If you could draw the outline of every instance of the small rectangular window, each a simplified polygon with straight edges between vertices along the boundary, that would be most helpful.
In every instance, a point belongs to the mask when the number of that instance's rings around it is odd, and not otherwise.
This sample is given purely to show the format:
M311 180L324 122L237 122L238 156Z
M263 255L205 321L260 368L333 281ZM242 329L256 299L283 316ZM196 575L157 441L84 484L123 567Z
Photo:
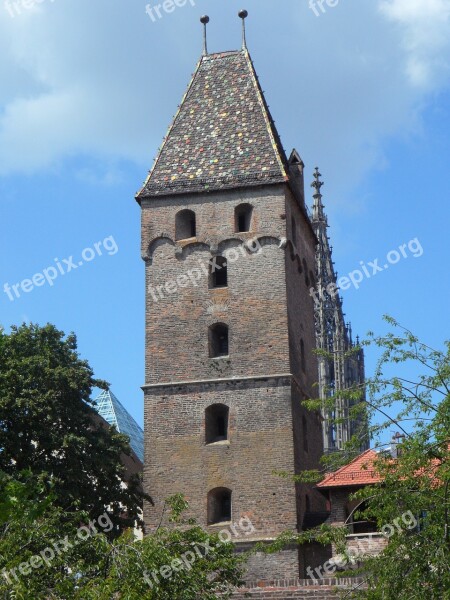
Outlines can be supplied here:
M216 257L211 261L210 272L210 288L227 287L228 283L227 264L227 260L223 257Z
M232 517L232 495L231 490L224 488L217 488L210 491L208 495L208 525L217 524L231 521Z
M243 204L236 207L235 212L235 226L237 232L247 232L251 231L252 221L253 207L248 204Z
M205 412L205 444L213 444L219 442L228 440L228 431L229 409L226 405L220 404L215 404L207 408Z
M229 333L228 326L221 323L219 323L212 326L209 331L209 353L211 358L216 358L226 356L228 356L229 352Z

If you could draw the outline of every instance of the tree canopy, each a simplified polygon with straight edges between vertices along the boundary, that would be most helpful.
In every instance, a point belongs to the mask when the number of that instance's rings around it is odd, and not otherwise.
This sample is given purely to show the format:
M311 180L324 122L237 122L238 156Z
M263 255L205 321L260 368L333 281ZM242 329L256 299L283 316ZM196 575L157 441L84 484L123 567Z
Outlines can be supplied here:
M139 477L127 478L127 486L123 485L125 474L122 458L131 454L128 439L113 428L103 426L90 399L93 387L107 388L106 382L95 379L90 365L78 356L76 336L66 336L53 326L22 325L11 329L9 334L0 331L0 597L5 599L36 600L109 600L113 599L142 600L186 600L228 598L233 587L241 582L243 557L235 555L232 544L223 542L219 535L210 535L192 521L184 522L182 515L188 504L179 495L168 500L172 520L177 527L161 527L151 532L141 541L134 539L133 531L124 529L140 521L143 494Z
M383 336L369 335L363 346L376 348L380 355L374 375L365 382L366 395L362 393L362 386L356 386L339 394L351 400L350 419L366 411L371 421L370 434L378 454L373 467L381 476L381 483L362 488L352 497L364 502L364 507L355 516L376 522L378 532L396 523L401 526L389 527L388 545L378 556L363 553L358 557L359 569L349 573L363 577L365 584L345 596L370 600L412 600L416 599L447 600L450 596L450 342L445 343L443 351L432 348L390 317L385 318L394 330ZM299 541L316 538L324 543L334 541L339 551L350 560L345 541L346 528L323 526L315 531L299 537ZM359 453L360 440L356 434L342 452L324 458L324 472L345 464ZM392 430L402 433L401 443L392 450L385 440ZM299 478L306 481L320 480L324 476L319 472L309 472ZM307 402L309 408L317 410L324 406L320 400ZM411 515L412 526L406 525L405 514ZM333 396L328 402L332 403L337 399Z
M113 524L106 512L91 522L85 512L67 513L53 504L54 494L42 483L24 475L21 482L0 473L0 515L0 597L5 599L26 600L159 600L212 600L229 598L234 587L241 583L244 559L235 554L233 546L217 534L210 535L192 521L182 521L182 514L188 504L178 496L168 499L172 519L179 527L160 527L140 541L135 539L131 530L111 540L107 535Z
M143 495L139 478L132 476L124 487L125 471L121 457L131 454L128 438L112 428L103 426L94 409L91 397L93 387L107 388L106 382L94 378L92 370L87 361L81 359L77 352L77 340L74 334L66 336L53 326L24 325L12 328L10 334L0 332L0 471L20 481L24 472L30 473L51 485L55 504L68 513L84 510L93 520L107 509L116 526L130 526L139 520Z

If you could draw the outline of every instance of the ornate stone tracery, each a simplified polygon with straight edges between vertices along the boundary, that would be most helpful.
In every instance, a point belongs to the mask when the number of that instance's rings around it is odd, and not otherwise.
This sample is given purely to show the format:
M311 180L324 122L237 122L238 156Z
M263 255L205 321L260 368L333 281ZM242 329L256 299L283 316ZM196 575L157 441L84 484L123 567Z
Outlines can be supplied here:
M321 189L324 184L318 168L316 168L312 185L314 189L313 213L311 220L318 242L316 250L316 288L311 291L314 299L317 348L328 353L333 358L318 356L319 376L319 395L324 402L323 413L323 429L324 449L327 453L341 450L354 434L360 435L362 451L368 448L367 426L364 416L355 419L348 413L351 406L348 399L339 396L339 392L359 385L361 392L359 402L364 400L364 383L365 375L363 350L353 343L351 324L346 324L343 311L342 299L339 295L339 288L332 258L332 250L327 236L328 220L324 210ZM325 407L326 399L335 396L335 404L333 408Z

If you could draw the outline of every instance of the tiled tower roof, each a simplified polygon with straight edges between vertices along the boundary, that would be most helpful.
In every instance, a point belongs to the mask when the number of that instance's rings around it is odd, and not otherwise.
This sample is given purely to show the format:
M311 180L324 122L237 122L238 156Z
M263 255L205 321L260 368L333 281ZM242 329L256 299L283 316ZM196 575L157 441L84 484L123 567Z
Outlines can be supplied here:
M206 55L202 57L151 171L137 199L183 193L203 192L238 187L283 182L287 180L287 160L248 52L246 49L240 51Z
M99 396L95 399L96 404L95 409L105 421L111 425L116 427L117 431L128 436L130 440L130 446L142 463L144 459L144 436L141 428L120 402L116 396L109 390L101 392Z

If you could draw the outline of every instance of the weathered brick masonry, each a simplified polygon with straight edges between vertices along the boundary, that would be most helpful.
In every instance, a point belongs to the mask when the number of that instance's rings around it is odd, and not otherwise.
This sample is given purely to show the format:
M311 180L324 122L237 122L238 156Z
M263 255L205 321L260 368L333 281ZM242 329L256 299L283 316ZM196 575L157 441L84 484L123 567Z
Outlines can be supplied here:
M222 192L189 202L184 198L157 200L148 211L143 203L144 248L150 249L146 264L146 284L154 289L208 262L213 245L221 254L256 237L261 248L257 253L247 252L228 266L228 288L209 289L207 277L163 298L147 294L147 379L145 409L146 450L145 473L156 506L146 510L146 521L150 527L159 523L164 498L182 491L189 501L192 513L206 527L206 497L208 490L223 486L233 490L233 516L249 515L256 529L255 538L274 537L286 529L297 529L303 519L308 489L275 475L276 471L298 472L316 466L321 453L321 430L318 418L301 407L301 400L311 396L316 363L311 352L314 336L310 321L312 306L303 270L299 270L297 251L290 246L279 248L287 235L285 214L290 198L282 185L268 189ZM206 407L220 402L230 408L229 444L205 446L204 420ZM177 251L173 243L175 214L188 205L197 215L197 238ZM208 357L208 327L216 322L226 322L230 328L230 358L217 360ZM234 207L245 201L255 206L255 224L252 233L238 236L234 232ZM299 576L299 551L294 549L280 567L276 567L276 557L268 558L275 572L261 565L259 577ZM300 338L304 339L306 368L304 372L296 355L300 350ZM309 490L310 507L323 499ZM305 451L303 419L307 422L308 445ZM301 300L296 310L294 304L296 295ZM310 251L308 261L312 269L313 255Z
M203 56L149 178L137 198L142 208L142 253L146 266L146 302L145 462L144 471L145 487L155 501L155 507L145 506L145 521L150 530L161 521L165 497L181 491L189 501L191 514L212 531L224 528L228 523L208 524L207 493L220 487L232 491L231 522L248 515L256 529L250 537L240 533L237 540L242 547L260 539L269 541L285 530L300 531L306 511L324 510L324 498L313 489L274 475L277 470L292 473L317 467L322 451L322 434L319 416L302 408L301 401L312 396L317 376L313 303L308 291L314 280L316 240L304 206L302 164L286 158L247 51ZM295 546L275 555L254 555L249 565L248 579L261 582L301 577L310 562ZM213 444L205 442L205 415L208 407L219 404L229 408L227 439ZM218 322L229 326L228 355L210 358L209 328ZM215 255L228 257L228 286L211 289L206 266ZM196 218L192 236L178 239L175 223L181 210L190 210ZM237 233L236 209L244 203L253 209L247 232ZM270 596L271 591L254 591L260 598L301 596Z
M357 579L343 579L324 579L317 583L315 583L310 580L280 580L272 582L272 584L262 587L255 584L237 591L233 596L233 600L243 600L246 598L257 600L334 600L345 597L349 590L361 584L363 580Z

